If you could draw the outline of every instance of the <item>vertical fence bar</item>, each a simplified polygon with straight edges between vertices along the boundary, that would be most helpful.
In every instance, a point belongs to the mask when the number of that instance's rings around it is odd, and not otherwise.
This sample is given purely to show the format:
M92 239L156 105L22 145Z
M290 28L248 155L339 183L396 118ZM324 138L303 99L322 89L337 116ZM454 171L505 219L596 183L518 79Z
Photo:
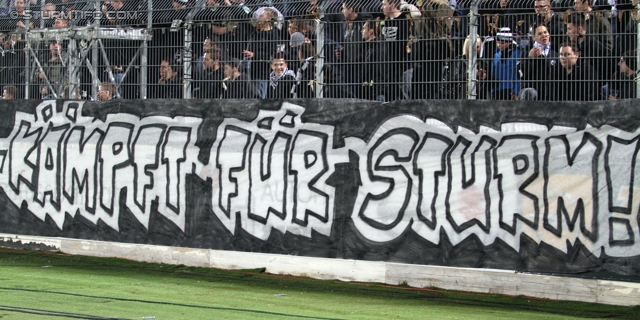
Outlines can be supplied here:
M183 64L183 99L190 99L191 97L192 78L191 61L192 61L191 57L192 49L191 51L192 39L192 31L193 23L190 18L186 23L186 28L184 33L183 54L182 52Z
M320 7L319 17L316 21L316 39L317 43L316 52L316 87L316 98L323 98L324 86L324 76L323 72L324 62L324 46L325 26L322 20L324 17L326 8L331 1L324 1Z
M477 96L477 80L476 76L477 62L477 54L476 47L478 32L478 7L480 0L473 0L470 8L469 19L469 27L470 47L468 60L467 80L468 78L467 87L467 99L471 100L475 100Z

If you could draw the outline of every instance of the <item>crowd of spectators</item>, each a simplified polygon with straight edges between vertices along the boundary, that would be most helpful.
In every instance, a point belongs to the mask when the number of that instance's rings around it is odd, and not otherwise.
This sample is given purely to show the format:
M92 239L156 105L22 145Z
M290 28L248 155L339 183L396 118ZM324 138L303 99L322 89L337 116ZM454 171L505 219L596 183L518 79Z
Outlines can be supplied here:
M43 98L59 98L70 84L69 71L68 39L47 40L27 39L27 31L37 29L65 29L99 24L102 28L152 28L153 37L149 44L147 81L149 98L185 99L185 91L193 99L240 98L244 99L327 98L349 98L382 101L405 99L464 99L469 96L468 83L472 77L476 98L500 100L557 100L564 101L636 98L637 0L480 0L477 43L470 42L468 20L471 0L176 0L154 0L150 12L148 0L0 0L0 29L2 40L0 63L0 90L15 98ZM97 72L81 71L78 75L82 91L94 91L98 100L142 98L138 87L141 80L139 41L124 39L103 39ZM473 52L477 59L474 77L469 75L469 59ZM185 46L187 37L192 45Z

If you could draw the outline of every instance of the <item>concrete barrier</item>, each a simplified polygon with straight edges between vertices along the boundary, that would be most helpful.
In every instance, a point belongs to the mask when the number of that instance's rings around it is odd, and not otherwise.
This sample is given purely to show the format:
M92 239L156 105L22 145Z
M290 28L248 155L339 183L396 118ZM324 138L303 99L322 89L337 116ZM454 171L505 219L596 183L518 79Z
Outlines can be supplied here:
M356 260L319 258L271 254L241 252L120 243L62 238L0 234L0 246L7 248L58 251L69 254L102 257L127 258L135 261L228 269L266 268L267 273L308 277L318 279L337 279L345 281L373 282L397 285L405 282L412 287L434 287L443 289L507 295L520 295L557 300L565 300L628 306L640 304L640 283L529 274L503 270L487 269L458 268Z

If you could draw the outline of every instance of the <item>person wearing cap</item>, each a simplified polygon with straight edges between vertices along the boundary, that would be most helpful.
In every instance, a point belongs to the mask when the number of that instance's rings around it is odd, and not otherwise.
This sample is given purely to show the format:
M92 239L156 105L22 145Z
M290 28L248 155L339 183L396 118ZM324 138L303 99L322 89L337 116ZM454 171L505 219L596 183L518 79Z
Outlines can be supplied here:
M305 43L306 39L303 33L299 32L294 32L290 37L289 45L285 53L285 59L289 64L288 66L290 70L297 70L300 65L298 58L298 50L301 45Z
M629 50L622 55L618 62L618 76L616 80L611 82L612 88L610 91L608 98L609 100L626 99L633 99L637 98L636 84L635 80L640 76L637 65L637 50Z
M497 49L493 60L490 79L493 81L492 98L496 100L516 100L520 91L520 59L520 49L515 42L513 35L509 27L502 27L496 35Z

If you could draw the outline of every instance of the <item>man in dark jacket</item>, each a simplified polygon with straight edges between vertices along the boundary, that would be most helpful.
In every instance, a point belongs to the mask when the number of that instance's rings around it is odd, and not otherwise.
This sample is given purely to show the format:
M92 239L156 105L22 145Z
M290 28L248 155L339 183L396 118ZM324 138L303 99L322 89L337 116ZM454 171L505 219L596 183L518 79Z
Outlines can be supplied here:
M283 43L279 30L275 27L274 23L278 21L278 14L273 10L268 8L259 16L259 20L257 23L256 30L251 36L246 49L242 51L246 59L250 59L250 76L254 81L260 98L265 98L269 80L269 71L271 56L278 51L278 46Z
M393 68L390 68L389 80L390 84L386 97L387 101L399 100L403 97L402 86L404 72L407 71L409 64L409 56L407 50L408 42L410 35L410 22L405 15L400 9L400 0L383 0L382 5L382 10L385 16L384 25L382 29L381 35L388 45L387 63L392 64Z
M626 99L633 99L637 98L637 89L636 80L639 76L637 65L637 54L636 50L632 50L625 52L619 60L618 65L619 69L617 75L616 80L611 82L612 88L608 98L609 100Z
M224 70L225 78L222 83L222 98L227 99L257 99L258 97L254 86L249 75L243 72L243 67L241 61L237 59L230 59L232 60L225 63Z
M214 48L216 49L210 49L205 52L203 56L203 69L202 73L198 73L194 83L193 97L203 99L220 99L222 92L222 80L225 78L223 68L220 64L221 53L220 49Z
M342 97L347 98L357 98L357 88L361 79L360 71L363 69L361 65L363 58L363 44L362 31L363 25L367 20L371 19L371 15L362 11L362 0L344 0L342 7L342 12L347 23L347 27L344 34L342 45L339 49L335 50L336 57L341 66L339 69L342 73L337 75L339 80L343 84L341 87L343 91Z
M383 61L387 53L386 45L383 39L379 37L380 30L378 21L369 21L364 24L361 32L362 38L366 41L363 61L366 66L362 71L360 97L362 99L382 101L386 101L386 92L388 88L388 83L389 65Z
M598 83L595 72L591 65L587 63L580 58L580 53L577 45L571 42L566 42L560 45L560 52L559 52L561 68L555 68L550 80L550 93L554 100L561 101L590 101L599 99Z

